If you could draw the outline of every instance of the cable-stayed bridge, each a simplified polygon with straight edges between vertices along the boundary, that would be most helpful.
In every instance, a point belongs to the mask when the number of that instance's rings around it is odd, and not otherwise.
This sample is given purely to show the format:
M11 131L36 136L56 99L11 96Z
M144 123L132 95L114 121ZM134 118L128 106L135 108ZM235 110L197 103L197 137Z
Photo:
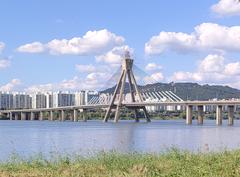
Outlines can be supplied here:
M152 91L150 92L141 92L141 95L143 99L143 102L164 102L169 101L176 102L183 101L183 100L171 91ZM102 95L97 95L93 96L89 102L87 103L90 105L105 104L109 104L113 96L111 93L111 95L107 94L100 94ZM126 103L131 103L130 96L130 94L126 94L125 93L123 102Z
M208 105L212 105L216 106L216 124L221 126L223 117L223 107L227 107L228 111L228 124L233 125L235 106L240 105L240 101L230 101L226 100L220 101L184 101L172 91L163 91L148 86L148 84L155 81L144 72L133 64L133 59L131 59L129 54L127 51L120 67L113 75L107 83L108 89L110 85L112 88L103 91L98 95L91 98L87 105L74 106L70 106L51 108L24 109L14 110L1 110L0 114L4 114L9 117L10 120L43 120L46 113L49 121L54 120L54 113L58 111L58 119L62 121L66 120L66 112L71 112L70 120L77 122L81 114L82 119L86 121L86 111L90 109L102 109L106 111L103 121L106 122L112 117L114 117L114 121L118 122L121 116L121 109L129 109L133 112L136 123L139 119L140 111L148 123L151 120L147 110L148 106L183 106L186 113L186 124L192 124L193 111L193 107L196 107L197 113L198 124L203 124L204 112L204 106ZM143 78L140 74L146 75Z

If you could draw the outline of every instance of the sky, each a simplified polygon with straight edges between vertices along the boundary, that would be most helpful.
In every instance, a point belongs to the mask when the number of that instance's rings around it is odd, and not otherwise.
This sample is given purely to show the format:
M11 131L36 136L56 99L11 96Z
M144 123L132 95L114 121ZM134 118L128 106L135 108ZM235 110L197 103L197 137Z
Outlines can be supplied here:
M59 1L55 0L48 1L44 0L38 1L24 0L20 1L14 0L1 0L0 5L0 91L23 91L30 92L64 90L97 90L103 88L106 82L120 66L123 55L126 50L130 51L136 65L147 73L148 77L157 82L196 82L200 84L216 84L226 85L240 89L240 0L208 0L194 1L190 0L174 1L146 0L117 1L103 0L63 0Z

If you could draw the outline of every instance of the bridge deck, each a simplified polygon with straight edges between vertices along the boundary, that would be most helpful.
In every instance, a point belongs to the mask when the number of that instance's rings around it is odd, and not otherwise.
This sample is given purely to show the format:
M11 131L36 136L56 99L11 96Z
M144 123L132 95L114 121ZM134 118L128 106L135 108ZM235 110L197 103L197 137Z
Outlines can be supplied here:
M139 106L162 106L160 105L166 106L171 105L176 106L180 105L182 106L191 105L195 106L200 105L227 105L240 105L240 101L224 100L225 101L220 100L222 101L187 101L169 102L141 102L127 103L123 103L122 106L129 107L129 108ZM106 104L96 104L94 105L88 105L74 106L70 106L51 108L46 108L28 109L23 109L5 110L0 110L1 113L18 112L31 112L50 111L68 110L81 109L89 109L102 108L106 108L110 105Z

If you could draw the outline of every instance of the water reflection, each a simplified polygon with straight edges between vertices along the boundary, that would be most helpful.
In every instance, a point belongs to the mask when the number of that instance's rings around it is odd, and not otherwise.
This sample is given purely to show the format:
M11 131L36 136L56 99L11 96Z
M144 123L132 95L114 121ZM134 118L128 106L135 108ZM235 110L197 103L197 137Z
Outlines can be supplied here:
M221 150L225 148L232 149L240 147L240 140L239 136L240 132L240 123L237 119L234 126L232 127L227 126L225 121L223 126L216 126L214 121L205 121L203 126L197 126L195 121L192 126L187 126L183 120L165 121L154 121L151 123L137 123L130 121L124 121L117 124L111 123L103 123L100 121L78 122L50 122L46 121L42 122L36 121L0 121L0 159L6 159L13 151L26 156L41 152L47 155L49 152L70 153L75 152L84 155L94 153L101 151L106 151L115 150L121 152L130 152L134 151L141 152L158 152L163 151L173 146L182 149L193 151L214 151Z

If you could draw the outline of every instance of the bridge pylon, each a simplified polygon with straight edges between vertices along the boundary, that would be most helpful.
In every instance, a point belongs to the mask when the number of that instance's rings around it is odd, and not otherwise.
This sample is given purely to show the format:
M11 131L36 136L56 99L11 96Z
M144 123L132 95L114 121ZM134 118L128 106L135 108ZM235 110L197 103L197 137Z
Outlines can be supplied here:
M133 59L130 58L130 55L128 51L125 52L125 57L122 62L122 68L120 77L118 81L113 95L103 121L107 122L110 117L112 109L116 108L115 109L115 115L114 122L118 122L118 121L120 117L120 110L123 106L122 102L123 104L124 91L127 78L128 78L129 87L131 99L132 102L136 102L136 95L141 103L143 100L142 95L141 95L134 75L132 69L133 63ZM138 112L138 110L142 109L147 122L150 122L149 114L148 113L145 106L137 106L133 108L134 112L135 120L137 122L139 121ZM119 98L117 102L117 95L119 92Z

